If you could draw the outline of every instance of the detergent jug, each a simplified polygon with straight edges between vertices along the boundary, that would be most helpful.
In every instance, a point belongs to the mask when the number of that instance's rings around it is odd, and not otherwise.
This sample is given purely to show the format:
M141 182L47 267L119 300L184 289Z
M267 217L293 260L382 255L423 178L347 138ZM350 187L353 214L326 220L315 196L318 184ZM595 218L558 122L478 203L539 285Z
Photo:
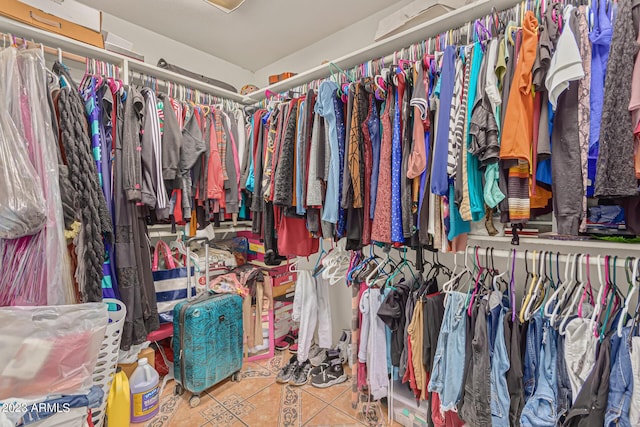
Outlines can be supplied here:
M159 407L159 395L160 391L159 384L159 376L156 370L148 364L148 359L138 359L138 366L129 379L131 399L131 423L140 423L148 420L152 418L158 413Z
M121 368L117 368L116 374L114 376L107 400L106 414L108 426L129 427L131 414L131 398L130 394L129 381L125 373Z

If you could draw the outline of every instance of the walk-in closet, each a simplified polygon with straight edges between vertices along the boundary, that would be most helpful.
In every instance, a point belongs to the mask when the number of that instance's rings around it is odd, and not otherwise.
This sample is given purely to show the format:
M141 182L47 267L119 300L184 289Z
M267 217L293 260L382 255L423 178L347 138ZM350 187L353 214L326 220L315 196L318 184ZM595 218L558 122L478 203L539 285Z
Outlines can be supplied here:
M640 426L640 2L633 0L295 0L3 0L0 4L0 427L318 427L322 426L487 427L581 427Z

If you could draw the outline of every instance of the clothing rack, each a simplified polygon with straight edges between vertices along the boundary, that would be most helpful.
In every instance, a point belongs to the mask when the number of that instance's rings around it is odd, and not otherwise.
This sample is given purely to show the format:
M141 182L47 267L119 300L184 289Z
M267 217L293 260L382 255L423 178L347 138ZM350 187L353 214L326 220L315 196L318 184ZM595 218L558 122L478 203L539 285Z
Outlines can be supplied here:
M582 252L562 253L558 251L546 250L513 248L512 250L496 249L490 246L467 246L465 252L459 252L454 254L454 262L458 267L469 263L475 256L475 249L478 249L477 255L482 265L486 265L488 258L513 259L515 250L515 260L525 260L529 265L533 262L534 250L537 254L536 261L545 253L549 254L553 263L558 263L565 264L572 261L575 255L584 255L575 263L581 265L586 265L587 261L592 266L598 266L598 264L604 262L604 256L600 254L593 255L588 252ZM628 259L635 261L640 255L624 257L610 254L617 268L625 268ZM460 262L460 256L464 258ZM549 258L547 257L547 263Z
M57 56L59 62L62 62L62 59L67 59L71 61L82 63L86 63L87 57L67 52L59 48L55 48L39 43L21 37L17 37L8 33L0 32L0 36L2 36L3 42L3 48L12 45L20 45L32 48L41 48L45 53Z
M171 97L185 101L191 101L196 103L209 105L222 104L228 111L240 107L240 103L213 95L207 92L203 92L197 89L193 89L180 83L176 83L170 80L161 79L139 72L129 70L129 81L136 79L141 80L145 86L149 86L158 92L158 85L162 84Z
M267 98L269 93L282 93L296 87L302 86L311 81L329 77L332 73L332 64L343 69L347 69L365 63L373 58L382 58L386 64L393 59L395 53L387 54L391 52L399 52L408 46L452 29L461 27L469 22L487 15L493 10L504 10L520 4L524 6L524 2L511 0L478 0L395 35L313 68L300 73L295 76L247 95L245 99L249 103L256 103Z
M73 39L0 16L0 34L5 36L7 47L12 42L8 41L14 37L20 40L19 46L26 41L29 47L43 48L46 53L56 56L59 61L64 58L75 62L86 63L87 58L105 61L119 67L122 71L123 84L129 84L129 71L133 71L160 79L189 87L215 96L242 104L253 103L253 101L247 102L244 96L234 92L205 83L195 79L160 68L154 65L131 59L125 56L96 47Z

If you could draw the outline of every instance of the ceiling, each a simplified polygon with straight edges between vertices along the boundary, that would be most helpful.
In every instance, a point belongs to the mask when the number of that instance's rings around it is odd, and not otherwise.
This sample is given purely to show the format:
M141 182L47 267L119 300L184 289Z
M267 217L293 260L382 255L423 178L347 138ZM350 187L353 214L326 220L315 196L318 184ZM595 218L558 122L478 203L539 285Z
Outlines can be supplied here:
M201 0L78 0L90 6L218 57L251 71L255 71L324 38L397 2L392 0L248 0L233 13L227 14Z

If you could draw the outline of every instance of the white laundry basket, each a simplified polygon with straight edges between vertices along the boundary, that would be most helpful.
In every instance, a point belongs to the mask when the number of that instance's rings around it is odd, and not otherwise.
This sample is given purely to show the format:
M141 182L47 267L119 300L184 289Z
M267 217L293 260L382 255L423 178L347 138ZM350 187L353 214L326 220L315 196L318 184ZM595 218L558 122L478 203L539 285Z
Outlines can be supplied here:
M106 405L113 378L117 365L123 327L126 315L126 307L121 301L114 299L104 299L103 301L109 305L109 323L106 329L104 339L98 357L95 369L93 373L93 381L94 385L100 386L104 392L104 397L102 403L99 407L92 408L92 420L95 427L102 427L104 423Z

